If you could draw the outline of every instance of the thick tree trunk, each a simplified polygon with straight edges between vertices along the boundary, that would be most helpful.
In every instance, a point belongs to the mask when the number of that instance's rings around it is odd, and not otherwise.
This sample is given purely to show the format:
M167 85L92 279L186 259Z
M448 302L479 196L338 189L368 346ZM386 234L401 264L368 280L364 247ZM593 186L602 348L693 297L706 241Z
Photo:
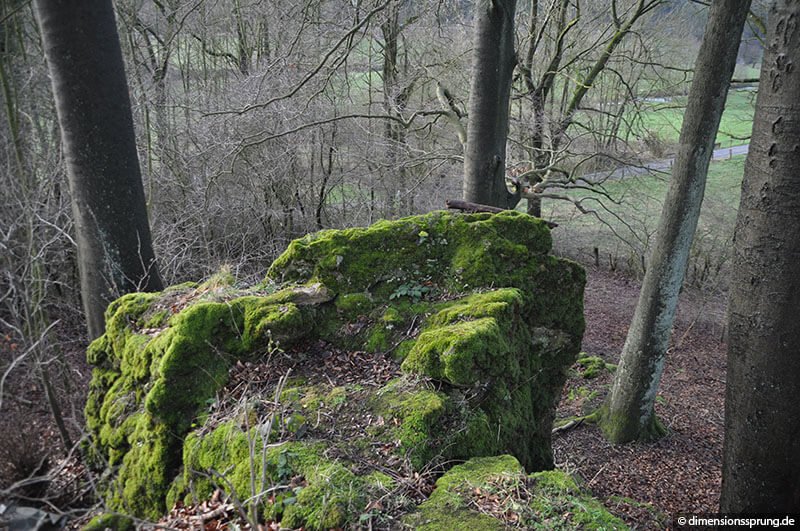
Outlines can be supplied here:
M111 1L84 0L80 1L36 0L35 4L53 88L71 192L81 279L81 290L90 337L98 337L104 330L104 312L108 302L121 294L135 290L159 290L162 286L156 267L145 206L145 200L135 142L128 90Z
M751 0L721 0L713 2L695 68L695 75L690 91L679 142L679 147L648 268L612 386L601 415L601 427L606 437L614 443L658 437L664 432L654 415L654 404L662 372L679 293L682 283L703 197L707 171L737 55L740 38Z
M519 194L509 194L505 181L506 142L508 133L510 88L516 60L514 48L514 30L515 0L480 0L477 7L475 45L473 58L472 83L469 104L469 122L465 154L463 199L467 201L505 208L513 208L519 200Z
M796 313L800 307L800 273L797 266L800 253L800 81L800 28L800 7L796 1L776 0L770 10L752 138L744 172L740 204L734 238L734 256L729 298L729 327L722 492L720 510L725 513L800 513L800 432L800 322Z

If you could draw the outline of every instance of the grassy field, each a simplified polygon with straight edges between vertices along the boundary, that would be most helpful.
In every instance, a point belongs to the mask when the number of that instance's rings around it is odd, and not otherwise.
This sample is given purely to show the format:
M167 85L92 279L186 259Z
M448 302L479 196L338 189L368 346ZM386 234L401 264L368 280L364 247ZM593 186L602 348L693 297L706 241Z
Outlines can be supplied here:
M609 182L603 187L607 197L580 190L568 191L569 196L582 202L583 207L595 214L581 214L571 202L550 199L544 202L543 217L560 224L552 233L559 253L577 258L584 262L592 262L596 247L601 262L615 268L641 273L643 260L653 240L668 186L669 174L643 175ZM691 256L688 274L689 281L705 284L716 282L727 264L732 233L739 201L745 156L739 156L728 160L712 162L709 171L705 195Z
M749 89L740 89L729 92L716 141L724 147L746 143L752 129L752 123L756 91ZM635 129L638 135L642 136L648 132L657 135L660 140L668 142L677 142L679 137L680 129L686 104L686 97L675 97L669 101L663 102L646 102L641 108L640 120L636 121Z

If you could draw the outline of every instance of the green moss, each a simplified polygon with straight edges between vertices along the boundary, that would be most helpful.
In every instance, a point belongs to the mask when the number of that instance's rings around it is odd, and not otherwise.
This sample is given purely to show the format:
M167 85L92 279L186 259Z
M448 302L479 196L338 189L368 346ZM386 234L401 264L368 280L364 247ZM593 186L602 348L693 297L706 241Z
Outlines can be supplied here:
M574 479L559 469L535 473L530 476L534 483L537 494L532 500L531 506L532 516L537 522L539 528L548 529L570 530L575 529L598 530L624 530L628 528L623 521L609 513L601 503L579 488Z
M87 360L89 364L96 366L107 366L108 358L108 352L110 351L109 338L108 334L104 334L90 343L87 350Z
M339 386L331 389L329 393L326 396L326 403L330 408L335 409L343 404L346 400L347 396L347 390L343 387Z
M419 506L418 512L405 518L404 523L416 529L431 531L458 529L500 530L506 528L501 521L468 508L468 500L462 491L481 485L499 478L522 474L523 468L513 456L505 456L474 458L463 464L455 466L437 480L436 487L428 500Z
M489 360L485 356L496 347L503 355L508 349L505 339L495 320L488 318L471 321L467 321L441 327L423 332L402 365L404 371L421 374L457 385L470 385L480 377L482 368L489 368Z
M365 484L375 487L380 490L387 491L391 491L396 485L396 481L391 476L379 471L375 471L363 477Z
M129 438L136 441L125 454L115 482L115 488L108 504L112 509L157 520L168 508L164 503L165 494L177 470L179 462L178 446L172 433L165 425L155 422L149 415L138 415L132 428L133 432Z
M382 220L368 228L337 231L324 231L293 241L285 253L274 262L268 273L268 278L282 282L321 282L338 294L362 292L373 289L387 297L396 287L408 282L430 280L454 286L458 284L489 285L500 275L508 275L510 269L507 260L513 256L520 260L529 259L531 254L545 254L553 244L549 231L541 220L510 211L495 215L457 215L441 212L389 222ZM421 244L421 233L427 235Z
M231 287L235 285L235 279L230 272L230 266L225 265L203 282L197 287L197 291L216 290L220 288Z
M309 325L309 316L293 303L275 304L265 304L266 300L259 298L239 300L245 307L244 329L241 348L243 351L250 352L269 347L270 340L278 341L282 346L290 346L304 337L307 333Z
M279 399L280 403L290 405L297 402L301 401L304 395L303 390L299 387L290 387L284 389L281 393Z
M448 531L464 529L479 531L501 531L507 529L503 522L490 516L473 511L462 509L447 511L438 511L427 509L403 518L403 523L410 528L421 531Z
M172 327L165 336L164 352L153 371L155 382L146 399L146 406L148 411L179 432L186 431L194 415L227 380L227 370L233 360L245 353L268 348L273 337L289 342L297 340L306 334L307 321L303 312L292 303L270 304L268 299L257 297L244 297L229 303L199 303L184 309L173 321Z
M399 427L393 428L393 438L399 439L403 450L408 456L416 468L420 468L432 458L439 450L437 443L441 444L441 433L437 433L436 426L440 419L449 412L451 403L447 396L442 393L426 389L419 389L409 383L406 379L400 378L391 382L379 391L373 403L376 412L385 417L398 419Z
M405 320L401 313L396 308L392 307L388 307L381 317L381 321L388 327L393 327L397 325L402 324Z
M471 385L483 374L518 377L520 369L511 352L522 348L520 344L527 341L523 330L510 331L518 321L517 317L522 307L522 297L519 290L511 288L472 295L446 306L428 320L426 327L402 365L405 371L418 373L457 385Z
M364 507L366 503L362 489L363 482L340 463L324 463L316 466L310 472L311 479L308 486L298 490L296 502L286 507L282 516L281 525L291 528L305 527L310 530L328 530L342 526L355 516L348 513L348 509Z
M385 326L379 323L371 328L371 331L364 346L365 350L373 352L387 351L390 347L389 340L391 336L390 331L385 328Z
M516 288L505 288L474 294L448 304L437 313L431 317L427 324L430 327L444 325L456 322L487 317L498 319L506 319L511 312L518 312L524 304L524 299L521 291Z
M125 295L114 301L109 305L105 312L106 324L106 331L109 336L118 336L123 329L130 327L130 323L138 321L151 307L161 294L159 293L131 293Z
M135 524L129 517L119 514L104 514L94 517L83 529L83 531L105 531L107 528L115 531L131 531L135 530Z
M484 455L498 451L511 452L534 470L552 466L549 432L554 398L565 380L564 365L571 364L578 345L576 336L547 328L526 326L521 316L533 317L538 325L540 319L527 313L524 292L516 288L504 288L470 296L444 305L429 320L402 365L404 371L421 374L458 386L468 386L480 381L492 382L474 403L486 414L472 419L475 430L464 438L463 456ZM492 426L497 442L492 444L486 432L485 424ZM536 386L530 385L535 378Z
M372 308L373 304L372 298L369 292L357 292L359 293L342 294L337 297L334 303L338 311L350 318L365 314Z
M288 291L267 297L242 297L229 302L199 302L187 307L169 319L168 328L153 336L137 333L137 322L158 298L158 294L130 294L111 304L107 316L107 333L94 342L89 352L89 360L98 365L87 402L87 424L95 439L95 448L113 465L121 465L117 480L106 493L111 506L138 516L153 516L162 513L165 492L180 461L181 449L180 436L188 430L206 403L227 380L231 362L252 352L271 348L273 336L290 343L298 340L308 333L309 313L290 302L278 303L279 299L295 297L297 293ZM144 421L146 429L139 427Z
M576 490L578 486L574 479L570 475L558 470L548 470L532 474L531 477L535 479L537 487L546 492L557 494L567 490Z
M407 300L393 299L390 304L376 307L373 312L374 324L366 328L364 334L364 342L357 344L355 348L362 348L371 352L393 352L394 358L405 358L411 345L400 349L400 353L396 352L401 343L409 341L406 336L408 329L407 323L420 322L419 316L424 315L430 311L431 303L413 303ZM341 342L334 337L332 341Z
M615 364L606 363L603 359L597 356L588 356L583 353L581 353L576 361L577 364L584 368L582 377L585 379L594 379L601 375L605 371L612 372L617 369Z
M408 355L411 351L416 343L416 339L411 339L402 341L397 345L391 353L392 358L401 362L406 359Z
M326 386L319 384L306 388L302 391L303 395L300 401L303 408L312 411L319 409L324 403L327 390Z
M256 478L256 488L259 492L275 486L288 483L292 476L302 476L309 485L295 490L277 489L273 502L261 499L258 509L264 518L281 520L283 526L294 528L303 527L310 530L325 530L343 526L358 515L364 509L369 486L377 484L374 477L368 481L352 473L344 462L329 460L323 456L326 444L297 442L264 448L256 428L245 434L234 422L222 425L203 437L190 433L184 446L184 471L181 479L171 487L169 499L177 499L186 495L186 503L191 502L191 492L195 492L200 499L210 496L215 487L204 475L191 472L209 470L226 471L225 476L240 500L251 497L251 462L257 463L257 473L264 458L268 472L265 483L260 476ZM256 452L251 453L250 439Z
M332 388L324 384L318 384L311 386L302 388L297 391L301 396L299 402L302 408L308 412L312 412L317 410L324 406L332 409L336 409L347 401L347 389L342 386L337 386Z
M153 372L154 383L146 398L145 404L148 412L156 417L179 433L186 432L196 412L228 379L227 369L230 363L229 352L239 345L234 331L242 328L242 314L237 309L221 303L203 303L189 307L179 314L178 319L170 332L170 341Z
M295 386L297 387L302 386L306 384L308 380L305 376L291 376L286 379L286 386L291 387Z
M165 294L172 294L184 292L197 289L201 285L197 282L192 281L188 281L183 283L167 287L163 292Z
M121 355L119 366L121 372L129 376L132 381L141 381L149 377L150 373L150 365L152 361L152 350L147 348L152 337L142 334L129 334L125 343L125 353Z
M169 318L173 313L167 310L163 310L154 313L148 317L142 324L141 328L146 328L151 329L160 328L166 325Z
M185 495L186 503L192 503L190 492L195 494L199 500L207 499L214 491L214 481L220 481L208 473L213 470L224 474L227 481L238 494L243 494L245 499L250 496L250 462L258 457L254 453L251 457L248 435L240 430L238 422L234 421L220 425L208 435L200 436L193 433L186 437L183 447L183 469L182 480L172 485L167 499L168 503ZM249 433L250 437L255 437L256 448L261 448L261 440L254 428ZM270 484L262 486L267 489ZM262 487L259 482L256 487Z
M100 416L100 411L104 402L103 398L116 380L119 378L120 373L116 371L98 368L92 370L92 378L85 408L85 413L87 420L87 426L91 432L96 432L102 423Z
M520 464L513 456L504 455L495 457L474 458L461 465L453 467L438 480L429 500L420 505L418 511L404 519L404 523L418 529L436 530L445 529L461 529L468 525L476 526L480 529L506 529L504 521L480 513L470 502L473 491L497 494L496 503L501 504L500 508L517 516L516 524L528 529L551 529L568 530L579 529L608 530L627 529L623 522L609 513L599 502L581 490L573 479L562 471L550 470L536 473L526 477Z
M500 442L497 438L497 429L492 427L489 417L482 409L476 408L465 415L465 429L458 432L454 442L448 450L448 455L457 458L462 458L476 456L481 457L493 455L502 450Z

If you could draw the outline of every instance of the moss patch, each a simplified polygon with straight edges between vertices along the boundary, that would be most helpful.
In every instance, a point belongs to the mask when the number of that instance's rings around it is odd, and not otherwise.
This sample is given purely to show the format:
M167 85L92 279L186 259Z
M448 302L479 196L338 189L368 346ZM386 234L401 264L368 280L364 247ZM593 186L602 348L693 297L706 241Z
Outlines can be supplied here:
M186 439L183 456L184 472L171 488L168 498L171 502L181 498L191 504L194 496L206 500L220 483L227 485L230 492L235 492L239 500L250 500L246 506L255 505L262 518L280 520L285 527L296 528L303 527L310 530L324 530L340 527L365 507L370 485L377 485L373 479L362 478L349 470L348 463L325 458L325 444L316 442L298 442L266 447L257 427L245 432L235 422L220 426L207 435L190 434ZM256 496L268 490L271 496Z
M505 529L511 527L548 530L553 529L572 530L576 529L615 530L627 529L624 522L610 514L600 503L578 487L574 480L563 472L555 470L545 471L526 476L518 461L510 455L496 457L476 458L454 467L437 481L437 487L428 501L422 504L417 512L406 517L403 522L416 529L431 531L449 529Z
M615 371L617 366L614 364L608 363L598 356L588 356L583 353L581 353L575 363L583 368L582 378L587 379L594 379L601 375L604 371L613 372Z
M95 517L83 528L83 531L104 531L107 529L111 529L115 531L135 531L135 524L131 519L123 515L115 514L103 514Z
M446 280L443 287L460 290L489 285L499 277L515 276L522 280L523 270L513 271L532 255L547 253L552 244L550 233L542 221L510 210L497 215L480 214L462 215L440 212L398 220L393 222L382 220L368 228L323 231L295 240L270 268L267 278L280 282L320 282L339 295L369 291L387 298L401 286ZM494 285L508 285L504 282Z
M415 468L420 469L434 456L443 444L442 433L437 433L440 419L448 413L452 406L450 399L443 393L428 389L420 389L404 378L392 382L377 392L372 405L377 413L389 419L392 436L401 442L401 449L410 459ZM377 435L384 430L378 430Z

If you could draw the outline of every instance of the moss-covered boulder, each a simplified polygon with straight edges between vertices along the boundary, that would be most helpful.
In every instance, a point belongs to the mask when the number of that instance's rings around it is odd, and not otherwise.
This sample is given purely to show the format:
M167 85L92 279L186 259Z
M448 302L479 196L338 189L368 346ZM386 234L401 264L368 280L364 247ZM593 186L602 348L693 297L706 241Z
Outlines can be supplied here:
M583 300L585 273L579 265L547 254L553 242L544 221L511 211L495 214L456 215L441 212L389 222L383 220L368 228L318 232L294 241L270 269L267 277L278 282L320 283L335 293L338 301L359 301L357 313L363 314L374 308L386 315L387 299L396 322L392 330L404 330L403 324L413 319L419 309L403 306L403 302L445 299L425 309L420 335L397 344L399 355L405 355L404 371L425 376L460 389L472 389L470 402L477 405L478 417L473 418L462 448L453 449L453 458L513 453L528 470L552 468L550 440L555 398L565 381L565 369L576 359L584 329ZM372 342L388 348L404 339L388 332L382 319L365 331ZM337 341L337 327L329 339Z
M324 529L355 521L404 477L415 477L446 462L510 453L530 472L552 468L550 435L556 398L579 348L584 325L582 299L585 274L577 264L549 255L551 235L542 221L517 212L466 215L438 212L358 229L323 231L297 240L271 265L264 283L243 290L224 271L201 284L184 284L157 294L127 294L108 307L106 333L90 345L88 356L95 369L86 409L90 438L87 449L110 473L103 492L112 511L155 519L178 501L189 503L223 490L262 519L279 519L289 526Z

